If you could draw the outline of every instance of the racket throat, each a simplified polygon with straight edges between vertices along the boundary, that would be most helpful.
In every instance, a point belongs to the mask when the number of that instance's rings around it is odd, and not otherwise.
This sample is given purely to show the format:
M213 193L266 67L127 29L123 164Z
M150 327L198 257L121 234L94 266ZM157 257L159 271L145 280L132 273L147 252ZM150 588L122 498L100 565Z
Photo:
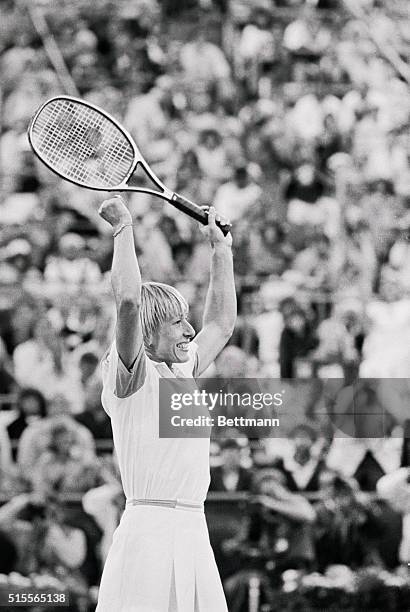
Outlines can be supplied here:
M169 195L171 193L153 173L147 168L143 162L138 161L132 174L127 183L130 188L145 190L151 191L154 186L158 191L157 195L166 199Z

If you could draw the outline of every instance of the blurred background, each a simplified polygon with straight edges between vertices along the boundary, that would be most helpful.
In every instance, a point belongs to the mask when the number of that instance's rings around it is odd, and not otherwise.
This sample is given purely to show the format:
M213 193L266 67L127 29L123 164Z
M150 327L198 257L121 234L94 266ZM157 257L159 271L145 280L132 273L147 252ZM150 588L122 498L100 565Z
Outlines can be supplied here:
M72 612L93 611L102 566L124 502L112 446L111 425L100 404L101 383L99 363L113 336L114 314L109 278L112 252L112 234L96 213L104 195L65 183L37 162L29 148L26 131L32 112L49 97L66 92L98 104L123 122L164 184L200 204L212 204L233 222L235 272L239 306L238 324L230 343L207 372L212 377L284 378L304 382L307 400L286 438L251 438L228 429L225 439L212 442L212 482L207 507L209 529L231 610L410 610L410 424L410 240L410 14L407 0L179 0L1 0L0 15L0 595L12 586L64 589L71 597ZM135 223L135 237L143 278L177 285L190 304L191 322L199 330L208 280L208 250L195 223L158 199L136 193L127 198ZM359 413L346 427L343 416Z

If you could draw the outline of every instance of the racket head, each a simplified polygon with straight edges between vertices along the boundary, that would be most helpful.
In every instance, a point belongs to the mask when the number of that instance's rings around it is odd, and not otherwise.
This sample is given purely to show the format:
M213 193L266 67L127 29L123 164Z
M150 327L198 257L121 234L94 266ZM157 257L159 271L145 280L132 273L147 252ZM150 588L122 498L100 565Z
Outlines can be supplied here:
M134 171L138 162L146 163L130 134L109 114L95 105L71 96L60 95L49 99L38 109L31 120L28 130L28 138L33 151L46 166L61 177L77 185L91 189L112 191L126 189L128 180Z

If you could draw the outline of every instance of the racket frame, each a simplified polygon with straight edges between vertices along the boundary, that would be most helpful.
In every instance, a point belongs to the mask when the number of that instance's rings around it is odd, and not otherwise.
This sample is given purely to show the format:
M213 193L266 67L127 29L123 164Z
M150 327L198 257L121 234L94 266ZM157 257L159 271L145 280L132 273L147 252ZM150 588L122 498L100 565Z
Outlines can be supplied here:
M50 98L39 107L31 119L27 132L29 143L33 151L43 164L60 177L78 186L95 191L116 192L135 192L144 193L162 198L179 210L187 214L201 223L207 226L208 206L201 207L166 187L149 166L131 135L111 114L90 102L68 95L61 94ZM65 175L50 165L36 149L33 139L33 129L37 119L47 105L54 102L63 100L70 101L85 106L99 113L113 123L120 131L128 141L132 148L134 156L134 161L122 182L112 187L100 187L85 185ZM157 191L146 187L129 186L128 182L137 169L138 165L142 167L145 173L161 191ZM216 222L225 235L231 230L231 224L228 220L218 218Z
M171 200L174 192L165 186L152 170L139 150L134 140L128 131L109 113L90 102L68 95L59 95L49 99L39 107L31 119L28 129L28 138L31 148L40 160L53 172L62 178L78 186L95 191L105 191L109 192L120 191L142 192L161 197L166 200ZM57 170L48 163L36 149L36 146L33 141L33 131L34 125L38 117L49 104L61 100L71 101L87 107L97 112L105 117L114 124L127 139L132 148L134 156L134 160L127 174L124 178L122 182L115 186L109 187L98 187L86 185L72 179ZM141 164L145 172L156 186L163 191L159 192L145 187L130 187L127 183L137 169L138 164Z

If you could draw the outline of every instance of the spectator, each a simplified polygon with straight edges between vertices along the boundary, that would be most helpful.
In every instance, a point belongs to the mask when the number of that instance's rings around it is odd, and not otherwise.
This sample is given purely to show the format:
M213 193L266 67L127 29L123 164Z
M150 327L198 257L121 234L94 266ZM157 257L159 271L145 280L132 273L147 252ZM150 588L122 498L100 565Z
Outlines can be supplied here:
M80 367L79 365L82 356L86 353L90 353L97 356L101 359L113 335L113 326L115 319L112 312L108 304L102 303L99 304L91 303L93 310L85 313L86 321L78 320L84 316L80 309L79 313L75 308L67 317L74 315L75 319L74 326L71 322L71 328L75 327L77 341L71 353L71 357L70 361L75 369L78 377ZM94 371L91 380L98 377L98 372ZM80 337L77 336L80 331Z
M99 548L101 564L103 565L112 542L113 535L119 523L124 507L125 499L122 487L119 481L113 481L89 490L83 496L82 503L84 510L88 515L92 516L103 533Z
M196 150L190 147L187 151L182 154L180 159L176 177L176 191L182 193L186 193L187 197L195 199L196 196L200 202L205 201L204 197L202 194L203 173L201 169L198 156Z
M33 338L35 325L39 316L39 305L35 301L32 296L25 294L13 303L14 309L9 314L5 322L4 338L9 353L12 354L17 345L21 344Z
M317 492L320 487L320 476L325 471L326 467L323 457L323 441L318 436L316 431L310 426L306 424L302 424L293 428L289 434L290 442L289 452L277 461L276 464L283 472L285 476L288 489L295 492Z
M188 82L192 84L200 82L208 89L214 87L216 90L218 99L224 96L224 88L230 80L230 68L222 50L212 43L206 40L203 30L199 26L192 32L192 40L183 45L180 55L180 61L184 75Z
M83 492L99 484L100 474L100 466L95 458L78 452L78 447L74 450L75 434L66 423L61 422L53 424L49 432L49 441L47 446L33 466L33 472L31 479L33 490L45 496L49 496L58 493L76 493Z
M233 334L229 343L240 348L250 357L259 359L259 338L256 328L253 323L255 304L255 293L253 289L244 287L238 299L238 316ZM239 372L243 372L243 376L247 371L246 365L243 369L239 368ZM232 359L233 355L231 355L230 360ZM222 360L220 365L223 365ZM254 364L257 368L257 363Z
M233 180L222 185L218 190L215 196L215 208L221 215L233 222L237 221L252 211L252 207L256 205L261 194L261 189L252 179L246 166L238 164L235 169Z
M0 336L0 393L4 395L10 395L14 391L16 387L16 383L15 378L13 372L11 361L7 353L5 344L2 338ZM5 402L2 406L3 409L7 409L11 407L9 403Z
M318 137L316 145L316 151L318 159L318 167L323 173L327 168L327 162L330 157L344 149L344 145L342 136L339 131L336 118L331 112L325 115L323 123L323 133Z
M389 253L388 262L389 269L392 277L394 276L395 281L402 290L407 293L410 287L409 243L408 240L408 229L405 225L402 231L393 245ZM387 265L384 272L387 273Z
M292 270L300 274L306 288L313 290L329 291L333 288L335 283L334 270L334 264L331 260L332 253L330 240L327 236L321 233L315 233L309 246L298 254L295 258L292 265Z
M325 51L331 42L330 32L315 18L315 13L309 6L305 5L299 18L289 24L284 31L283 44L286 49L293 53L298 54L303 57L317 56Z
M329 449L326 461L330 468L340 470L344 476L356 479L362 490L375 491L377 480L382 476L398 468L400 464L401 443L399 438L389 436L395 420L392 414L393 403L390 407L384 405L385 398L380 397L377 381L367 380L360 380L356 383L345 387L337 395L332 420L336 427L335 436Z
M175 263L172 258L172 250L167 239L159 227L159 223L158 215L147 215L140 220L135 229L135 235L137 247L140 251L141 273L145 278L151 278L158 282L165 282L176 277Z
M69 285L90 285L98 283L101 279L101 273L97 264L84 255L85 243L82 237L76 234L68 233L63 236L59 242L59 252L57 256L49 259L46 265L44 273L45 280L49 283L59 284L64 286Z
M124 123L147 158L149 162L160 160L163 156L163 144L167 139L166 127L170 118L166 103L173 86L173 81L171 77L167 75L163 75L155 80L155 84L148 92L141 95L136 96L130 100L125 116Z
M335 366L334 371L339 371L339 376L344 378L347 384L355 380L357 376L364 338L364 316L360 301L354 300L343 300L335 308L333 314L328 318L323 320L319 325L316 332L318 345L316 349L311 355L315 373L320 377L326 377L326 372L329 372L329 366Z
M381 295L376 297L367 304L366 313L369 320L369 328L363 343L363 359L359 371L362 378L406 378L409 370L408 341L410 330L408 312L409 301L394 283L387 283L381 287Z
M335 249L334 258L335 273L339 276L338 287L342 290L350 289L354 290L364 298L368 298L371 294L375 283L375 277L377 269L377 261L375 248L372 239L368 224L364 220L360 212L351 210L351 218L346 221L345 226L345 233L340 237Z
M56 329L61 323L51 321L49 314L42 314L35 324L33 338L17 346L14 351L13 357L16 380L22 386L30 386L39 390L47 398L58 393L65 393L75 401L77 382L77 373L70 361L69 355L63 339Z
M202 192L206 202L211 201L215 196L215 206L220 213L224 215L224 211L218 209L217 188L231 177L232 173L231 167L231 163L228 157L228 152L223 138L221 132L221 125L217 122L213 116L205 115L202 119L198 137L198 143L196 149L196 153L200 170L203 176L202 185ZM232 183L225 183L229 185Z
M88 386L85 395L84 410L75 416L76 421L87 428L91 432L94 439L98 440L112 439L112 432L110 419L108 418L101 405L101 382L98 379Z
M385 180L379 180L369 184L369 192L361 199L361 208L364 216L368 223L373 242L379 262L383 264L386 260L388 252L397 233L398 218L402 216L402 208L399 199L395 196L392 182Z
M260 224L261 228L257 226L254 230L246 233L250 238L249 252L250 264L256 275L261 279L271 276L281 276L291 265L294 254L294 249L287 237L284 227L278 222L270 222L265 220Z
M377 493L390 504L392 508L403 515L402 538L400 549L400 561L404 563L410 563L410 468L404 467L396 471L382 477L377 484Z
M84 352L79 359L79 377L82 390L85 396L87 396L88 391L93 389L94 387L102 389L101 377L99 373L98 367L100 360L96 354L91 352Z
M374 547L372 547L366 531L373 517L371 508L364 505L358 500L357 487L335 473L323 472L321 479L321 489L323 497L321 501L317 503L315 507L317 515L316 534L316 551L318 566L321 572L331 564L344 564L350 567L357 567L367 563L376 563L380 564L380 560Z
M3 254L5 262L2 266L2 270L0 274L6 274L6 265L8 268L8 274L13 274L15 277L14 283L22 284L26 281L33 282L39 281L41 277L40 273L32 264L32 249L31 245L27 240L20 238L16 238L9 243L5 249Z
M17 543L18 558L16 568L24 575L44 572L63 579L66 585L78 595L84 595L85 586L80 574L79 569L85 558L86 544L85 534L79 529L71 527L66 520L62 506L56 500L44 500L35 493L19 495L0 508L0 525L2 529L13 535L13 541Z
M252 367L252 361L244 350L236 346L230 345L224 349L215 361L215 376L221 379L228 380L232 378L246 378L246 376L250 374Z
M308 533L303 529L303 525L311 525L315 519L315 511L309 502L300 495L291 492L287 489L283 475L277 469L269 469L261 472L255 476L254 489L256 496L256 505L260 504L262 516L268 524L271 520L273 525L277 524L280 530L282 521L277 522L279 515L293 523L294 532L289 533L289 546L286 553L287 559L286 563L294 567L302 563L302 565L312 559L309 541L309 537L303 537L301 532ZM285 521L285 532L287 528ZM297 527L302 527L301 531Z
M249 491L251 486L251 475L248 469L241 466L241 447L235 439L228 439L221 442L221 464L211 469L211 478L210 491L226 491L230 492L243 491Z
M47 412L47 403L42 393L36 389L27 387L19 391L16 402L17 417L8 425L7 430L9 436L11 440L18 440L28 425L44 418Z
M297 377L298 366L296 361L305 357L317 346L317 341L313 333L311 322L303 309L294 301L288 300L286 305L282 303L282 310L284 321L284 327L281 334L279 350L280 352L280 374L281 378L292 378Z
M316 174L314 165L310 163L306 163L299 166L289 182L286 192L286 197L290 202L293 200L298 200L310 204L314 204L323 193L323 183ZM293 221L291 208L288 215L288 221Z
M12 451L10 441L7 432L2 423L0 423L0 490L6 494L11 487L12 489L14 472L12 458Z
M92 300L89 296L80 296L74 305L62 305L59 311L53 310L62 327L61 333L65 338L65 343L69 349L77 346L79 350L72 354L73 358L73 367L80 367L80 360L76 361L78 354L82 355L87 352L87 347L81 344L88 341L93 337L95 329L98 324L98 320L104 318L99 305ZM79 378L81 378L81 372L79 372Z
M272 30L273 18L269 1L267 6L256 6L253 15L253 22L246 25L242 31L239 43L239 53L243 62L242 73L246 76L248 89L250 94L258 93L260 84L260 78L264 78L272 68L276 55L276 42Z
M38 460L47 449L50 442L51 431L56 424L64 424L72 432L73 436L71 452L80 456L93 458L95 454L95 444L91 434L87 428L76 422L69 412L69 404L66 398L62 395L53 397L48 403L48 414L45 418L30 424L24 431L19 441L17 456L17 462L23 476L28 477L32 472L32 466L36 464Z
M315 520L315 511L309 502L301 495L289 492L286 487L284 476L280 471L271 468L262 470L255 476L254 485L254 496L251 500L248 516L244 518L242 529L238 536L223 543L226 551L237 555L242 550L246 553L247 548L253 547L258 549L261 556L266 559L270 560L283 570L287 568L309 567L313 560L313 545L310 533L310 526ZM236 590L243 582L247 572L239 572L225 582L225 586L228 602L232 600Z

